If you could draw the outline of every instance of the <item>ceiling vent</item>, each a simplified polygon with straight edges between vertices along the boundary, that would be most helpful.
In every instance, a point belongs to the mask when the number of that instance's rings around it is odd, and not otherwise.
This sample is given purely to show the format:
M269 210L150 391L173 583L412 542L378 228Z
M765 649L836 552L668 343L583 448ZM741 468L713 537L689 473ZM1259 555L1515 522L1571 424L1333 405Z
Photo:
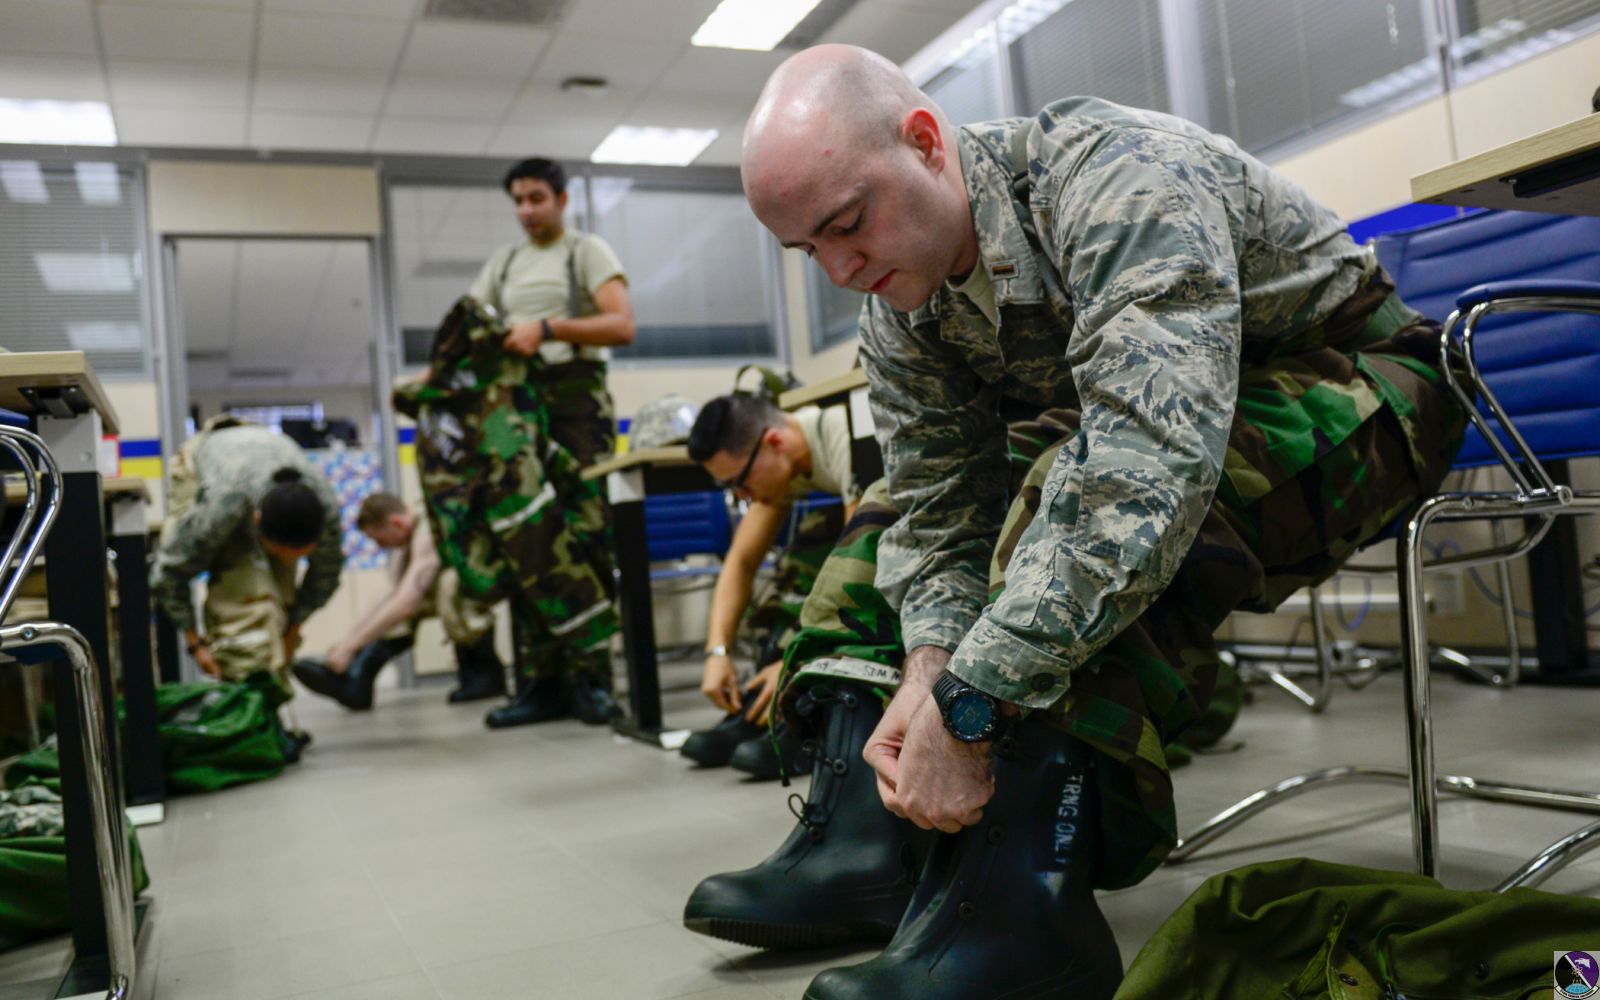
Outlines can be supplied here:
M547 27L555 25L560 19L569 0L427 0L423 15L424 19L443 19Z

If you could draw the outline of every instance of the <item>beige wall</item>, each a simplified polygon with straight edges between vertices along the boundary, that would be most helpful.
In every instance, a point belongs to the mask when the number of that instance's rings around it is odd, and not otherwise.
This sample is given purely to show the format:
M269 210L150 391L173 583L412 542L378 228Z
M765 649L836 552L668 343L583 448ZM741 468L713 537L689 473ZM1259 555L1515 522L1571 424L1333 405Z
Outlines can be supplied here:
M150 226L162 234L274 235L314 237L322 236L374 236L383 231L377 170L371 167L179 161L153 161L148 168Z

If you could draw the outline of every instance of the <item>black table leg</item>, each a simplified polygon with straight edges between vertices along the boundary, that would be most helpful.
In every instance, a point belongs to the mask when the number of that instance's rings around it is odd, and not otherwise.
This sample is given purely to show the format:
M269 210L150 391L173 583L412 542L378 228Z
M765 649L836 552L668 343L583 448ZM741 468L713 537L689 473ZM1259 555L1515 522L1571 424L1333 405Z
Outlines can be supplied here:
M628 700L630 715L614 722L616 731L645 742L661 745L662 715L654 626L644 502L642 498L621 502L613 497L612 510L614 518L622 634L629 682Z
M146 533L140 532L113 535L111 546L117 558L119 607L118 612L122 674L126 712L124 756L128 804L135 805L164 802L165 788L157 731L158 725L154 666L152 658L150 599L146 561ZM136 511L143 521L142 499Z

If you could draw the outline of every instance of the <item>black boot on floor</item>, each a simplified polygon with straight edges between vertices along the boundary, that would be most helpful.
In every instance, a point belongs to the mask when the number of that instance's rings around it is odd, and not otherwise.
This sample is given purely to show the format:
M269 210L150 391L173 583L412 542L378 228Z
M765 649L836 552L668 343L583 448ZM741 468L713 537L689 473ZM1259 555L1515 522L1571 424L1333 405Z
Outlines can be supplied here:
M454 648L457 663L458 687L450 692L447 699L450 704L463 703L504 696L506 692L504 667L494 648L494 637L492 631L471 645L457 643Z
M504 706L491 711L485 717L485 724L492 730L555 720L570 716L566 678L558 676L539 678L524 682L517 696Z
M705 767L720 767L728 765L736 749L743 743L766 735L767 729L763 724L747 721L742 709L728 714L714 726L708 729L691 733L680 750L681 755ZM744 691L744 701L747 706L754 688Z
M605 725L622 716L622 710L613 697L606 682L607 677L592 671L578 671L570 678L567 691L569 712L587 725Z
M819 948L847 943L887 941L900 921L931 836L885 810L878 795L873 771L861 758L861 750L883 714L878 696L849 683L818 685L802 695L796 707L820 731L808 798L801 805L798 794L790 800L800 822L774 854L753 868L709 877L696 887L686 905L683 922L690 930L756 947L779 949Z
M784 773L794 777L809 768L810 760L804 743L791 728L779 721L775 732L762 731L759 736L741 743L730 757L730 767L758 781L778 780Z
M1098 799L1091 753L1087 746L1036 719L1019 722L1012 735L995 743L995 793L978 825L938 839L903 922L882 955L862 965L826 970L813 979L804 996L809 1000L879 1000L888 996L934 1000L1016 1000L1065 997L1074 1000L1108 1000L1123 979L1117 942L1094 899L1092 883L1098 851Z
M292 674L309 690L335 700L352 711L366 711L372 707L374 686L378 675L388 662L412 646L409 638L378 639L361 648L352 659L345 672L340 673L330 670L323 661L309 658L297 659L291 666Z

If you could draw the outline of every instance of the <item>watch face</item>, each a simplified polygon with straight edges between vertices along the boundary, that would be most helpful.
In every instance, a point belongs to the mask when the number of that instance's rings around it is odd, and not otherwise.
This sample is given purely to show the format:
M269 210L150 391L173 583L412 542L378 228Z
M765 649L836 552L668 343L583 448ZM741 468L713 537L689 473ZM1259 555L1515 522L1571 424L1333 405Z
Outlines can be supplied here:
M950 704L949 717L952 726L959 732L965 735L975 735L983 732L994 722L994 708L989 699L980 693L968 692L957 696Z

